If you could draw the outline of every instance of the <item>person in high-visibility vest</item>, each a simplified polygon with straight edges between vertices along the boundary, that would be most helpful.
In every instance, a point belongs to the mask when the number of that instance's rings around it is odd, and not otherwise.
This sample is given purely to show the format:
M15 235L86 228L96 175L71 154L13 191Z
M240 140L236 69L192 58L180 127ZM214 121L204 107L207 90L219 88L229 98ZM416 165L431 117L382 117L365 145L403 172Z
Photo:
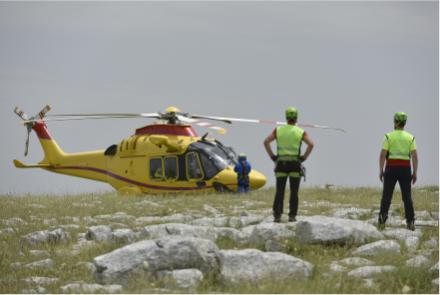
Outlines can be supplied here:
M383 190L380 211L378 219L378 229L384 229L395 186L398 180L400 187L405 210L405 215L407 228L411 230L415 230L414 219L414 210L411 195L411 181L414 185L417 179L418 159L416 143L414 136L404 130L408 116L402 112L397 112L394 116L394 131L390 132L385 135L379 160L379 177L383 185ZM413 170L411 170L411 161ZM385 161L387 166L384 167Z
M291 107L285 110L287 124L276 128L264 141L266 151L271 159L276 163L275 167L276 185L276 192L273 205L273 210L274 222L281 222L281 218L283 211L284 196L287 179L289 177L290 189L289 216L289 222L296 221L296 217L298 209L298 195L301 173L301 163L307 159L312 151L314 145L307 133L296 125L298 116L298 112L295 108ZM277 155L274 154L269 143L276 140L277 146ZM303 141L308 145L305 153L301 156L301 145Z

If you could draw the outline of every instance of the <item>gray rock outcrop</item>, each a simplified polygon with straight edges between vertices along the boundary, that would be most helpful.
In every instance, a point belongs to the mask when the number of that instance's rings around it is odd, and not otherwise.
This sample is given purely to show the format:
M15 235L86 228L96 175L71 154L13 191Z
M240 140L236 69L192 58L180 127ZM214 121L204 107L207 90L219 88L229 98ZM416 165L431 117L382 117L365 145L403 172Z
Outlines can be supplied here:
M65 285L60 288L63 294L64 293L77 293L75 294L84 293L112 293L110 294L118 293L122 293L123 289L121 285L115 284L106 285L94 284L89 284L81 282L77 283L73 283Z
M160 224L147 226L142 229L141 235L146 238L153 239L162 237L179 235L181 236L201 238L210 240L215 241L217 237L215 231L213 231L211 227L199 226L195 226L186 224L176 223L168 223L166 224Z
M125 284L129 275L147 272L152 274L162 270L170 270L194 268L198 269L205 273L218 272L219 268L219 252L217 247L212 241L198 238L177 236L153 240L144 240L115 250L107 254L96 257L93 261L97 269L95 273L95 277L99 283L105 284L115 282Z
M384 237L375 227L365 222L324 216L311 216L299 221L296 226L296 235L300 243L305 244L335 243L342 244L360 244L365 242L370 239L380 239Z
M47 230L34 232L21 237L20 242L21 245L26 245L33 246L39 244L45 243L52 244L57 244L66 242L70 240L70 236L63 228L59 228L51 231Z
M427 258L422 255L418 255L406 261L406 266L414 268L417 268L422 267L429 264L430 262Z
M99 242L105 241L103 242L110 242L112 238L112 230L110 226L104 225L98 225L96 226L91 226L87 231L85 237L87 240L91 240Z
M386 255L395 254L400 254L400 244L393 240L382 240L378 241L361 246L353 251L352 253L355 255L366 256L372 256L384 254Z
M30 269L50 269L54 267L54 261L51 259L46 259L38 261L37 261L30 263L24 265L23 268Z
M365 277L369 277L376 274L387 272L391 272L396 270L396 267L387 265L385 266L366 266L357 268L347 273L349 274L346 275L350 276L363 278Z
M200 283L204 278L203 274L200 270L196 269L179 269L181 270L165 271L161 271L157 272L157 278L161 280L164 284L166 289L178 289L186 291L195 291Z
M314 269L312 264L298 258L277 252L264 252L254 249L246 249L244 250L226 250L220 251L221 255L221 264L222 266L220 276L222 282L226 284L250 283L257 284L262 281L270 280L272 281L295 278L302 279L310 277Z

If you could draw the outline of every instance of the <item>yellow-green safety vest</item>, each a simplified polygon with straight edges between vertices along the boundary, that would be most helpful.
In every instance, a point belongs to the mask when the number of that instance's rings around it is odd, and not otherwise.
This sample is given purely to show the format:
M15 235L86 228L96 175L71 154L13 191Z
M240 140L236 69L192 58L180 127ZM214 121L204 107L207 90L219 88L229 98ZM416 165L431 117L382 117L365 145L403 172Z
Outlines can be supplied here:
M412 151L416 150L416 145L414 136L407 132L403 130L395 130L386 134L384 140L382 148L388 151L388 159L395 159L410 160L410 155Z
M294 158L298 158L300 154L301 150L301 145L304 134L304 130L294 125L285 125L277 127L276 131L277 149L277 153L278 157L283 158L290 157Z

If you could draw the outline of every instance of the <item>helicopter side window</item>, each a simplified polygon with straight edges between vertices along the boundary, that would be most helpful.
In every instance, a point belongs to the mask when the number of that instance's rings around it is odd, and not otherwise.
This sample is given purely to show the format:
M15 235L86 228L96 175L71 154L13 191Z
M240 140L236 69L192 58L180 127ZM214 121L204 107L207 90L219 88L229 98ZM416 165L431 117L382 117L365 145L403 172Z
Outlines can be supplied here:
M154 159L150 159L150 179L155 180L159 180L163 179L163 175L162 160L161 158L152 158Z
M167 180L176 180L178 177L178 170L177 157L167 157L164 159L164 163L165 177Z
M203 173L201 167L200 160L198 154L194 152L189 152L186 156L186 163L187 171L186 171L188 179L202 179L203 177Z

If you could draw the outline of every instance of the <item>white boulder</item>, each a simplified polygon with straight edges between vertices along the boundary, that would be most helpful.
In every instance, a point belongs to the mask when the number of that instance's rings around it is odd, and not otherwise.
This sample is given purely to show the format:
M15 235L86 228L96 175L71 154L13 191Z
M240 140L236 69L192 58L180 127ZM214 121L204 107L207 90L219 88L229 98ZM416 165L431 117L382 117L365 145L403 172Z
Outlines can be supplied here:
M215 241L217 237L214 230L210 227L202 226L195 226L186 224L176 223L169 223L165 224L160 224L147 226L142 229L141 235L146 238L152 239L164 237L177 235L189 237L194 237L212 240Z
M161 271L157 272L157 278L163 281L165 288L170 289L182 289L186 291L195 291L200 283L204 278L203 274L200 270L196 269L182 269L178 270L166 271Z
M416 268L422 267L429 264L430 262L427 258L422 255L418 255L406 261L406 266Z
M70 236L64 229L60 228L51 231L47 230L34 232L21 237L20 241L21 245L27 245L32 246L37 244L46 243L53 244L64 243L70 240Z
M114 284L106 285L95 284L91 284L80 282L78 283L72 283L61 287L62 294L63 293L74 293L78 294L83 293L104 293L108 294L121 293L123 289L121 285Z
M394 254L400 254L400 244L393 240L381 240L375 242L364 245L359 247L352 252L353 255L368 256L373 256L383 254L387 255Z
M357 268L347 273L348 276L364 278L365 277L369 277L376 274L387 272L391 272L396 270L396 267L387 265L385 266L365 266Z
M110 242L112 238L112 230L110 226L104 225L96 225L98 226L93 226L88 229L85 236L86 239L89 240L100 242Z
M309 278L312 274L313 268L312 264L298 258L277 252L264 252L254 249L247 249L243 250L226 250L220 251L221 263L222 266L220 276L221 281L226 284L239 284L244 282L248 283L257 284L261 281L269 280L273 281L279 280L296 278L300 279Z
M95 257L93 261L97 269L95 273L95 277L99 283L108 283L117 282L125 284L128 277L133 274L146 272L155 274L158 271L179 269L196 268L205 273L217 272L219 268L219 254L217 246L211 240L190 237L174 236L155 240L146 240L125 246L103 255Z
M375 227L365 222L324 216L311 216L299 221L296 226L296 235L300 243L305 244L333 243L344 244L348 244L352 243L357 244L363 243L370 239L380 239L384 237Z

